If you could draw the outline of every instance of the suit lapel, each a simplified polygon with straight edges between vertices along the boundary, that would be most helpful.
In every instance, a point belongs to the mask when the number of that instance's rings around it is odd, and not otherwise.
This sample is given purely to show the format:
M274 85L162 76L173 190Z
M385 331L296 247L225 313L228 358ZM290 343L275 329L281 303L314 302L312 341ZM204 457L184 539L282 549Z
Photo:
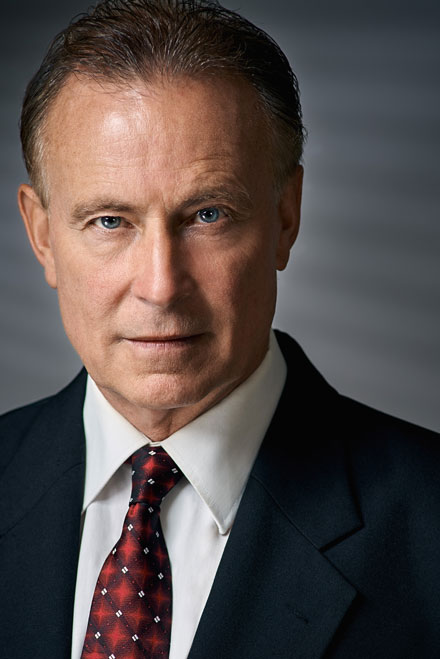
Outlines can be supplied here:
M270 496L259 483L252 479L249 484L217 574L212 591L202 616L189 659L205 659L209 657L266 659L270 657L320 657L330 641L356 594L355 590L287 519L283 514L276 510Z
M29 432L24 434L19 449L3 474L0 493L0 558L3 573L1 589L10 606L2 612L2 643L8 657L47 657L48 646L52 657L64 657L70 654L72 618L80 533L80 519L84 481L84 437L82 414L86 375L83 371L70 386L59 394L34 408ZM22 625L26 632L22 634Z
M337 436L338 426L338 396L311 365L296 343L278 336L289 367L288 379L281 399L252 471L188 659L204 659L209 656L220 656L225 659L281 657L322 657L357 592L321 552L363 527L350 488L343 450Z

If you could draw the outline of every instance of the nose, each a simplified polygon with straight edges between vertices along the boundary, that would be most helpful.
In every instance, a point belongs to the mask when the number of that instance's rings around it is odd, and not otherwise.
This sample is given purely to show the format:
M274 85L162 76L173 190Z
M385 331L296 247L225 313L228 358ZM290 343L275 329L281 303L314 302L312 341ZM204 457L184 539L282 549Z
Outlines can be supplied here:
M134 270L132 282L132 293L138 298L152 305L163 308L170 307L183 298L189 296L193 287L188 265L188 254L185 248L184 242L178 234L158 220L150 222L150 227L146 229L136 245Z

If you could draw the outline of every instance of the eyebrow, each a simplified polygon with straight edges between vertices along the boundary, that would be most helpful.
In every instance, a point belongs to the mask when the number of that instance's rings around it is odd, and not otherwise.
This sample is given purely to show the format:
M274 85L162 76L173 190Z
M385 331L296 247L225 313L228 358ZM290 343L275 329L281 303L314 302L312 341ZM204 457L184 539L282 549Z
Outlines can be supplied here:
M179 201L174 212L218 200L237 206L240 211L244 212L249 211L254 207L250 196L243 188L235 186L219 186L202 190ZM87 217L108 212L114 214L141 214L145 212L145 208L108 197L98 197L88 202L75 205L71 213L71 219L72 223L80 223Z
M71 219L73 223L78 223L84 220L85 217L91 216L99 213L101 214L106 212L126 214L136 212L137 207L126 203L121 203L121 201L112 199L107 197L97 198L87 203L82 203L75 205L71 213Z
M233 187L229 186L222 186L209 188L186 198L179 204L180 208L185 208L202 204L215 200L219 200L239 206L244 211L252 209L253 205L250 195L242 188L234 185Z

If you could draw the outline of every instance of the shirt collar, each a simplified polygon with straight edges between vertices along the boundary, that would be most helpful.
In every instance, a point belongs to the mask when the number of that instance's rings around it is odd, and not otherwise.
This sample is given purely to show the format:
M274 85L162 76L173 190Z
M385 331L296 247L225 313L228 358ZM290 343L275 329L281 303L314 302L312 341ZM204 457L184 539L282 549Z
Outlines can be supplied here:
M225 534L232 525L242 494L255 458L273 415L285 382L287 367L273 332L271 332L269 349L263 361L250 377L216 405L164 440L160 444L168 452L207 506L218 527L220 533ZM85 489L83 511L92 502L117 470L136 450L151 442L111 406L89 375L84 407L84 420L87 450Z

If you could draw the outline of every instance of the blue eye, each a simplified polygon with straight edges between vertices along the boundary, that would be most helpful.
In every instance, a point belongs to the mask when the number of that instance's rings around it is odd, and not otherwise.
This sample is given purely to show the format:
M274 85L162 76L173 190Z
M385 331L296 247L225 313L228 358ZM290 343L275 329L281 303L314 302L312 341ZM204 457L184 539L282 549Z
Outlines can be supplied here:
M122 221L122 217L112 216L105 216L98 218L97 222L100 222L102 227L106 229L115 229L120 227Z
M200 210L197 214L202 222L207 223L213 223L217 221L220 217L220 212L218 208L214 207L211 207Z

